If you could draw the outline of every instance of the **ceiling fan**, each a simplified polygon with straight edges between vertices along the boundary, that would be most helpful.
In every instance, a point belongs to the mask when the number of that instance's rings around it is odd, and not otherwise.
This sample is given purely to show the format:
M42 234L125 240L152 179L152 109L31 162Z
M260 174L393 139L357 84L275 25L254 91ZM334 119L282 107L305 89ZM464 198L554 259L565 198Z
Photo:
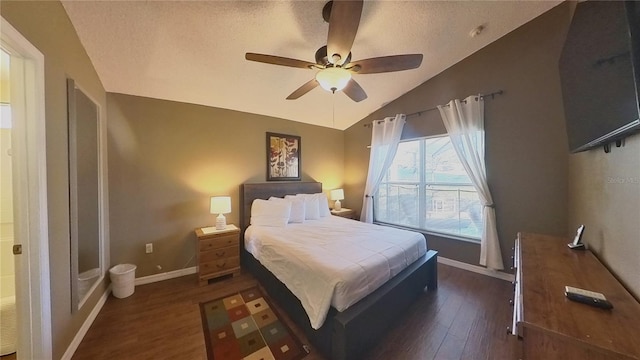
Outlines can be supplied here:
M334 93L341 90L354 101L359 102L367 98L366 93L358 83L352 78L352 74L369 74L399 71L417 68L421 65L423 54L392 55L355 61L351 61L351 50L360 21L363 5L363 0L356 1L334 0L327 3L323 9L323 17L329 24L327 44L316 51L315 58L315 63L284 57L253 53L246 53L245 58L247 60L290 67L318 70L315 78L304 84L288 96L288 100L297 99L310 91L319 85L325 89Z

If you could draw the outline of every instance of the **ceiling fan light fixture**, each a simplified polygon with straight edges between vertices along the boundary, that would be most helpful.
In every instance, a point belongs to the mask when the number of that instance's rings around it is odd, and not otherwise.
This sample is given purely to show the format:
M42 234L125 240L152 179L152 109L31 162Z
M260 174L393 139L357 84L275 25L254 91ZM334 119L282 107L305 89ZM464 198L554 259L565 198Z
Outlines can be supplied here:
M351 78L351 73L344 69L337 67L330 67L319 71L316 75L316 79L322 88L328 91L334 92L344 89Z

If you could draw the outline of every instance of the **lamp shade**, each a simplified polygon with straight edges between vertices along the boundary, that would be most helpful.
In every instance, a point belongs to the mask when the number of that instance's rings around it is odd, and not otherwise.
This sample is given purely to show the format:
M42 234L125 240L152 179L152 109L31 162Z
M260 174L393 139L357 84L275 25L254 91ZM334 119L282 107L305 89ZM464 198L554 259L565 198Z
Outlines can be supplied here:
M316 79L318 82L325 90L333 92L342 90L347 84L351 78L351 73L345 69L334 67L330 67L319 71L316 75Z
M231 212L231 198L228 196L215 196L210 198L210 214L225 214Z
M331 200L343 200L344 198L344 193L343 189L334 189L336 190L331 190L330 194Z

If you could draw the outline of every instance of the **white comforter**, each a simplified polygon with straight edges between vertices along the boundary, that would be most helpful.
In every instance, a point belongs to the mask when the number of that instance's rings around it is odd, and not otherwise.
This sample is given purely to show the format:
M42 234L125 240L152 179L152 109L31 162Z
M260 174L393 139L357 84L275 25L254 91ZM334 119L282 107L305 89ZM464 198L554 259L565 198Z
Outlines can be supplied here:
M320 328L324 322L328 311L332 304L339 312L344 310L378 288L413 262L426 253L426 240L422 234L414 232L364 223L335 216L330 216L317 220L308 220L303 224L289 224L285 227L250 226L245 233L245 247L264 266L286 285L301 302L309 317L311 325L314 329Z

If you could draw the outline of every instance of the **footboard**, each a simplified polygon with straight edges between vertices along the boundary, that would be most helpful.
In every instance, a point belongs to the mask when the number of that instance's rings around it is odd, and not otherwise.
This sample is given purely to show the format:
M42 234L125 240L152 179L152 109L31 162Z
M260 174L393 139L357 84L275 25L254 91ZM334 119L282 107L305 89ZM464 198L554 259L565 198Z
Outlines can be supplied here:
M423 291L426 286L430 290L437 289L437 251L430 250L423 256L377 290L343 312L337 312L334 308L330 309L324 324L320 329L316 330L310 326L309 319L300 302L278 279L265 268L250 254L245 252L245 266L256 276L271 298L284 309L287 314L303 331L311 343L327 358L335 360L351 360L360 358L375 345L389 327Z
M359 358L372 348L375 344L384 334L389 327L423 291L426 285L430 291L437 288L437 251L430 250L421 258L374 292L342 313L337 313L333 320L332 359L337 360L355 359Z

